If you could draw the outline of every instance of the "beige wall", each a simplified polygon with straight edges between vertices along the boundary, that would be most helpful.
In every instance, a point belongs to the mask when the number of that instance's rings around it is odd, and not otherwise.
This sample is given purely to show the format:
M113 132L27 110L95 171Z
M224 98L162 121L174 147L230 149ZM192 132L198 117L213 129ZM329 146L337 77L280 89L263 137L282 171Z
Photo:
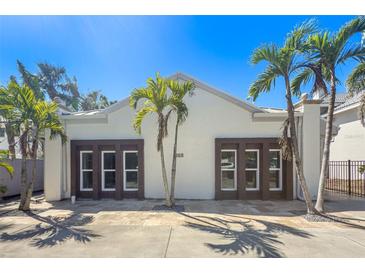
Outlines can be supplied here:
M222 137L280 137L282 122L278 121L272 122L265 121L257 122L252 121L252 113L203 89L196 89L194 96L186 99L189 110L188 120L180 127L178 143L178 152L184 154L184 158L178 158L177 169L176 198L209 199L214 199L214 178L215 174L214 167L214 146L215 138ZM76 139L115 139L138 138L144 139L145 163L145 198L163 198L163 193L160 162L160 157L156 149L156 117L150 116L144 122L142 128L142 135L138 136L131 127L131 123L134 113L128 105L118 110L109 114L106 123L102 120L98 122L72 121L66 121L66 129L69 140ZM166 164L169 170L171 166L174 117L170 123L169 136L165 141ZM70 148L67 144L67 161L65 160L61 171L65 173L67 191L62 190L64 197L69 197L70 181ZM47 185L50 180L55 183L50 184L49 188L54 187L59 191L57 184L62 184L55 178L57 174L49 171L45 179ZM314 134L306 139L307 149L313 149L310 138L320 138ZM56 157L55 162L49 165L50 169L59 167L61 161ZM51 148L45 155L59 153L57 149ZM319 163L308 161L308 165L314 166ZM49 141L47 146L52 146Z
M334 161L337 160L365 160L365 127L362 126L359 120L358 113L358 109L354 108L334 115L334 124L339 127L338 135L333 138L333 142L331 144L330 160Z

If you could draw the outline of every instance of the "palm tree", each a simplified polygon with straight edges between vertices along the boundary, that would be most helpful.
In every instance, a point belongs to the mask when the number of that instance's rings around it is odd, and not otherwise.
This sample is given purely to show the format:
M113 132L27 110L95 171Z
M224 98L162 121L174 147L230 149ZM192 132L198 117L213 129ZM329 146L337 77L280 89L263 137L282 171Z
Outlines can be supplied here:
M65 101L67 106L71 106L74 110L78 110L78 106L80 98L80 94L78 88L77 79L74 77L71 78L67 75L65 67L55 66L46 62L37 64L39 71L37 74L33 74L28 71L22 63L18 60L17 62L18 70L22 78L23 82L31 88L35 94L38 99L45 99L45 94L52 100L56 97L58 97Z
M145 117L149 114L156 114L158 121L157 150L160 154L163 183L165 194L165 202L167 207L171 207L171 202L168 182L165 162L163 140L168 134L167 125L169 114L166 113L169 106L169 97L167 93L167 81L157 73L156 75L156 79L150 78L147 79L147 86L142 88L134 89L129 100L130 106L137 111L133 121L133 126L137 133L141 134L142 123ZM138 104L141 100L143 103L137 110Z
M320 67L323 73L323 78L329 82L330 90L330 97L326 123L325 135L318 191L317 199L315 207L318 212L324 212L324 191L330 153L330 145L332 137L333 120L333 116L336 94L336 86L339 81L336 76L336 69L341 65L345 64L348 60L352 59L360 62L365 60L365 48L360 43L354 43L350 40L355 34L359 34L365 31L365 17L361 16L352 20L340 28L338 32L332 34L327 31L312 34L308 37L307 41L304 45L303 49L306 54L307 64L309 64ZM303 73L308 76L300 79L296 79L298 85L307 81L310 76L310 70Z
M352 97L356 93L364 92L363 93L360 100L360 110L359 112L360 116L360 120L363 126L365 126L365 73L365 62L361 62L363 63L359 63L357 67L355 67L351 74L349 76L346 83L348 88L348 91Z
M50 139L60 135L63 142L66 140L62 124L57 114L57 104L53 102L49 103L37 98L32 90L26 85L19 86L16 81L10 81L7 88L3 87L0 90L0 97L3 104L1 108L7 110L14 117L14 121L18 126L20 130L20 135L19 139L20 149L22 155L21 170L21 199L19 209L25 211L30 210L30 202L33 190L33 187L36 176L36 163L38 146L44 135L44 130L49 129L51 134ZM32 178L28 181L27 174L27 167L26 163L28 158L32 159Z
M177 117L176 120L174 142L173 155L171 171L171 190L170 194L172 206L176 205L175 204L175 189L176 173L177 151L178 129L181 124L187 119L188 113L188 109L184 101L184 97L187 95L193 95L193 90L196 88L193 82L189 81L181 83L177 80L168 80L168 86L172 93L170 98L170 102L171 110L175 112Z
M81 97L80 103L80 107L83 111L99 109L103 109L117 102L115 101L109 101L107 97L100 92L102 91L93 91L86 94L87 95Z
M310 20L295 28L292 32L288 34L283 47L280 48L273 44L269 45L264 45L255 50L251 58L251 63L256 64L263 62L267 63L265 70L259 75L257 80L249 87L249 96L255 100L263 92L269 92L274 85L277 78L282 78L285 84L287 108L288 116L287 120L284 124L283 138L281 143L283 150L285 150L284 156L289 158L293 155L296 169L306 205L308 214L314 214L314 208L305 178L303 170L302 160L299 153L298 140L295 123L294 112L294 108L292 98L293 93L291 89L291 85L290 81L292 76L304 65L298 58L300 46L306 37L315 30L315 22ZM289 129L291 139L287 138L287 131Z

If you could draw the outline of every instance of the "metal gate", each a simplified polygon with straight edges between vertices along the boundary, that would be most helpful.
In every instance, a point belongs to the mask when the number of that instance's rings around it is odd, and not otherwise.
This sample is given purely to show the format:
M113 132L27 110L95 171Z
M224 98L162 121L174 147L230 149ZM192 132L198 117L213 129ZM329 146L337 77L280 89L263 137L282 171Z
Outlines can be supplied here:
M330 161L329 166L328 175L326 183L326 190L344 193L354 196L360 196L365 197L365 174L364 169L365 165L365 161L353 161L349 160L347 161Z

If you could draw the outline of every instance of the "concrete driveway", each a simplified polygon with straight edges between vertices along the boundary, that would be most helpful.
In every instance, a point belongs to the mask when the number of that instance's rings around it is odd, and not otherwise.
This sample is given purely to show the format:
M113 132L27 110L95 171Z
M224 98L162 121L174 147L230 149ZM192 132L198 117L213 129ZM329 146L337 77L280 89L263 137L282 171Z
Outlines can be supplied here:
M16 210L16 201L0 205L0 257L365 257L365 200L331 198L327 203L328 209L332 214L341 217L342 223L334 222L315 223L306 221L302 216L304 212L304 204L299 201L284 201L280 202L262 201L178 201L186 209L182 212L166 212L151 210L156 205L160 205L161 201L150 200L140 201L131 200L115 201L110 200L94 201L78 201L74 206L68 201L52 203L41 202L32 204L33 213L25 214Z

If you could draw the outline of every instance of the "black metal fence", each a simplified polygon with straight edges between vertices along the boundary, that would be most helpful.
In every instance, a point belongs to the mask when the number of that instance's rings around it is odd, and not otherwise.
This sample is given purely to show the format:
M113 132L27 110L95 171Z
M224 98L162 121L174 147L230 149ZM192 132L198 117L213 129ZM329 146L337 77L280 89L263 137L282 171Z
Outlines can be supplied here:
M363 170L365 165L365 161L353 161L350 160L346 161L330 161L329 164L328 177L326 183L326 190L349 194L355 196L361 196L365 197L365 173L361 170Z

